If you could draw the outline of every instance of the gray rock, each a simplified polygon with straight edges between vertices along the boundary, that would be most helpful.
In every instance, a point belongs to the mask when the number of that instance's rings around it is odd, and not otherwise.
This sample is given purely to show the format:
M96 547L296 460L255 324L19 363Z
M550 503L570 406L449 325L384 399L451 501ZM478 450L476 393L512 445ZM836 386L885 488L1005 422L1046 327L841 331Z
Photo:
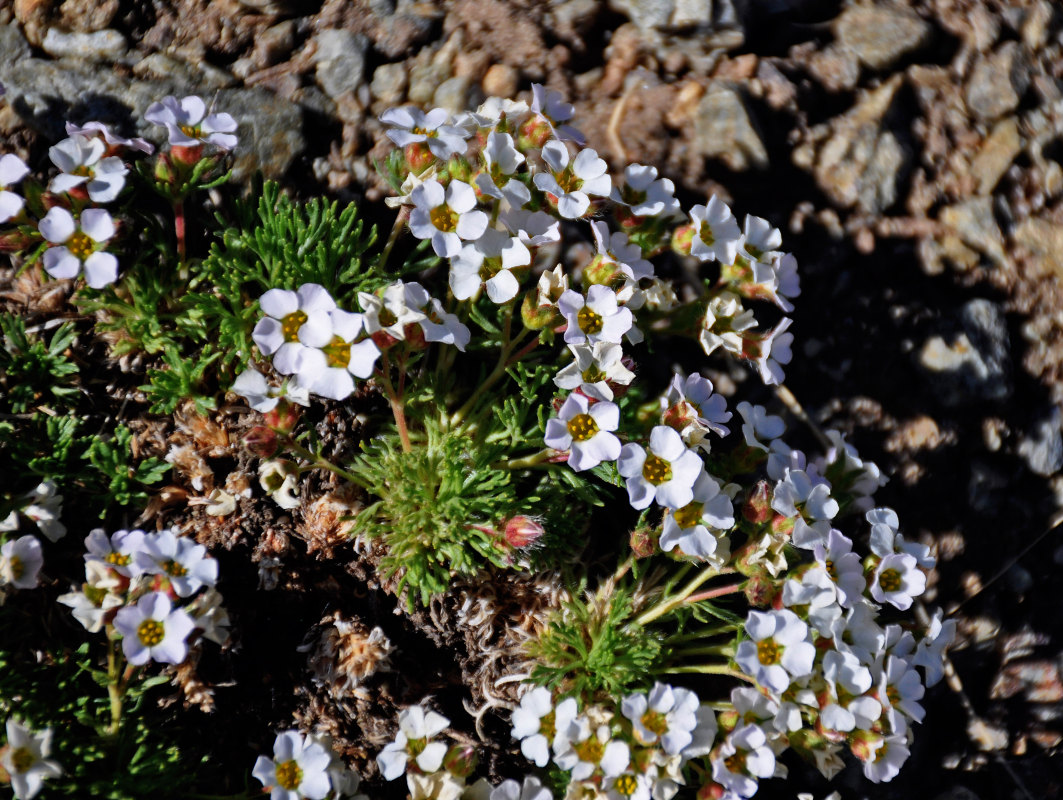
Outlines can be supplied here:
M255 56L258 64L263 68L283 61L290 55L295 45L296 31L296 25L294 21L289 19L268 27L257 36L255 42Z
M699 154L708 158L718 158L733 170L742 171L751 166L762 169L768 165L768 154L739 92L728 84L711 83L694 113L694 146Z
M31 54L29 44L22 35L17 25L13 24L0 25L0 69L28 58Z
M947 406L956 406L987 401L1005 401L1013 392L1008 334L1003 314L999 307L987 300L975 299L965 305L960 315L963 331L949 342L941 336L932 336L925 342L918 355L918 363L930 380L937 397Z
M1063 275L1063 228L1056 224L1041 218L1031 217L1019 224L1013 231L1013 236L1015 240L1038 256L1043 264Z
M317 82L328 96L335 98L345 93L357 90L364 80L365 60L368 44L366 37L344 30L323 30L316 35L315 40L317 48L314 56Z
M990 57L979 56L973 68L965 89L965 101L970 112L983 121L991 121L1011 112L1017 107L1030 81L1030 69L1019 42L1010 41L1005 43Z
M841 45L854 53L861 63L871 69L880 70L890 68L905 55L927 44L932 32L931 26L916 14L888 5L855 5L850 7L834 21L834 32Z
M1063 433L1061 433L1061 425L1063 418L1058 408L1054 408L1019 437L1018 453L1030 470L1036 474L1047 477L1059 471L1063 466Z
M431 60L416 64L409 70L409 81L407 96L410 102L422 106L428 105L433 99L436 91L440 85L451 77L451 68L447 65Z
M997 263L1002 263L1007 259L1003 246L1002 235L993 212L993 202L991 197L977 197L943 208L939 215L939 221L956 232L965 244L988 256Z
M407 85L407 71L403 63L387 63L381 65L374 70L370 87L372 95L384 105L397 105L403 101Z
M76 58L91 61L116 61L124 55L127 49L126 41L121 33L111 28L90 33L67 33L51 27L46 33L42 42L42 48L50 55L57 58Z
M482 95L478 88L474 85L470 79L464 76L457 76L447 80L440 84L433 96L433 106L441 107L455 114L470 108L474 108L479 105L480 97L472 97Z
M867 213L876 214L890 207L897 199L898 185L909 163L910 155L897 137L882 125L904 76L898 74L862 98L855 107L845 114L830 121L821 135L824 140L816 153L809 144L795 149L793 154L794 164L811 169L818 185L841 208L855 207Z
M1010 339L1003 311L997 304L985 299L977 298L966 303L962 309L960 317L966 335L973 344L988 370L989 377L1000 380L999 388L994 389L984 396L988 399L1002 399L1011 395L1011 374Z
M641 29L646 30L664 27L668 25L676 6L676 0L609 0L609 4L612 9L626 15Z
M234 76L225 70L203 63L190 63L160 52L148 54L133 65L133 72L138 78L161 80L199 86L209 89L217 89L233 86L236 82Z
M7 90L7 99L19 115L32 127L56 141L65 136L64 121L100 120L116 125L120 130L163 143L165 131L142 120L146 107L167 95L210 94L210 90L201 83L192 84L174 77L151 80L130 80L116 74L109 68L28 58L11 64L0 64L0 82ZM248 177L259 168L269 177L281 177L306 146L302 131L302 114L298 106L261 88L221 89L214 95L216 108L231 113L239 123L240 145L237 150L234 171L238 179Z

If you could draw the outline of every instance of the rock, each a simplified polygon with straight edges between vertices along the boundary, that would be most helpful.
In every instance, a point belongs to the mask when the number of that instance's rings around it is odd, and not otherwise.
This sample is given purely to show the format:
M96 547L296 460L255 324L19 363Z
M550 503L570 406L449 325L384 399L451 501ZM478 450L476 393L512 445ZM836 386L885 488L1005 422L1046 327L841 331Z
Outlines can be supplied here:
M965 100L968 108L973 115L984 121L991 121L1011 112L1017 107L1030 81L1029 66L1018 41L1005 42L991 57L979 56L972 70L965 89Z
M856 207L865 213L876 214L892 206L897 199L898 184L907 168L909 157L907 150L890 130L884 128L883 123L904 77L899 74L865 96L847 113L830 121L820 134L825 140L814 155L807 145L794 149L793 160L799 167L809 163L818 185L841 208Z
M448 79L440 84L433 95L432 102L434 106L444 108L452 113L456 114L479 105L480 98L471 96L474 94L479 95L479 90L467 76L457 76Z
M431 103L437 89L443 82L451 77L451 70L449 66L429 61L416 64L409 70L409 84L407 95L409 101L417 105L425 106Z
M1015 241L1039 256L1044 264L1063 275L1063 229L1057 224L1041 218L1032 217L1025 220L1014 229L1013 234Z
M965 304L961 311L961 321L967 336L974 345L980 357L986 366L991 380L999 381L999 388L991 388L982 396L986 399L1002 399L1011 395L1010 340L1003 312L999 306L986 299L977 298Z
M981 750L987 752L1002 750L1007 747L1009 739L1007 728L992 725L980 718L974 717L968 722L967 732L972 742Z
M391 106L400 104L404 100L407 83L407 72L404 63L388 63L381 65L374 70L370 87L372 95L383 105Z
M247 178L260 168L267 177L280 178L306 146L302 131L302 113L297 105L261 88L222 89L215 94L204 83L190 83L173 76L150 80L129 80L106 68L58 63L42 59L29 58L6 65L0 63L0 83L7 89L7 98L27 123L55 142L65 136L64 121L80 122L98 120L116 125L122 132L143 136L160 144L166 138L163 130L143 120L143 114L150 104L169 94L181 97L189 94L212 95L216 108L232 114L239 123L240 144L235 154L234 173L238 180Z
M125 39L121 33L112 29L101 30L91 33L64 33L53 27L46 31L41 47L50 55L56 58L75 58L91 61L115 61L125 54L127 47Z
M59 9L61 24L64 29L84 33L102 30L108 28L119 10L120 4L119 0L64 0Z
M1013 391L1011 377L1008 336L1002 313L996 306L988 301L979 299L968 303L961 315L964 331L948 343L940 336L932 336L925 342L918 355L917 362L931 380L936 395L945 406L955 406L984 401L1001 401L1007 399Z
M132 68L134 75L141 78L168 81L176 81L183 84L200 86L210 90L229 87L236 83L234 75L220 68L201 62L190 63L160 52L152 53L137 61ZM234 62L231 66L235 69L239 70L239 62ZM243 59L249 63L250 59Z
M1026 16L1020 28L1020 32L1026 47L1033 51L1041 49L1046 42L1049 34L1049 24L1052 20L1053 12L1052 4L1047 0L1038 0L1028 8Z
M12 24L8 25L0 25L0 71L12 64L29 58L31 54L29 44L22 35L17 25Z
M736 171L743 171L751 166L762 169L768 165L768 153L752 122L742 97L737 90L726 84L712 82L700 101L694 115L694 147L699 154L707 158L718 158L730 168Z
M996 222L993 210L993 201L991 197L977 197L972 199L943 208L939 215L939 221L956 232L965 244L988 256L998 264L1004 263L1006 259L1001 231Z
M363 82L368 38L345 30L322 30L315 36L316 50L314 57L316 64L316 78L323 91L333 99L347 92L354 92Z
M1061 434L1061 425L1063 418L1058 408L1054 408L1019 436L1018 454L1033 473L1047 477L1063 468L1063 434Z
M860 67L857 57L848 49L835 45L829 46L812 54L808 63L809 70L813 77L821 83L828 91L835 92L852 89L856 86L859 79Z
M1019 129L1018 120L1014 117L1009 117L996 124L971 162L971 173L977 182L977 192L981 195L990 194L1015 158L1022 150L1024 145Z
M1040 703L1055 703L1063 701L1063 686L1058 665L1049 660L1026 660L1009 664L998 674L990 690L990 698L995 699L1007 699L1022 692L1027 702Z
M296 23L292 20L285 20L267 28L256 37L254 50L256 64L260 69L282 62L289 57L295 45L296 35Z
M669 23L676 6L676 0L609 0L609 6L614 10L627 15L641 30L647 30L666 27Z
M848 8L834 21L833 28L839 43L854 54L864 66L874 70L884 70L894 65L905 55L924 46L929 42L932 31L931 26L917 15L893 6L884 5L855 5Z
M515 97L518 89L519 73L515 68L509 65L496 63L489 68L483 78L481 87L485 95L506 98Z

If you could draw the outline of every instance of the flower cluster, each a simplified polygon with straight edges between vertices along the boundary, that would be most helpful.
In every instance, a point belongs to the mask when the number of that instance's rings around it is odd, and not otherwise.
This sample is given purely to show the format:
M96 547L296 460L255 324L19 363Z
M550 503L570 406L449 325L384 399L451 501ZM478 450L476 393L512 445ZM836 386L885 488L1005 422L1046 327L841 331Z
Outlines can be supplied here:
M109 637L121 637L123 653L131 665L143 665L150 661L177 665L186 659L192 633L220 644L227 642L229 619L216 586L219 565L206 551L205 547L171 529L153 533L136 530L121 530L109 535L102 529L94 529L86 539L85 567L86 579L80 588L60 596L59 602L70 607L75 618L91 633L107 629Z
M264 790L269 792L270 800L317 800L347 798L354 800L366 800L366 796L357 792L360 782L359 776L347 768L333 751L330 737L321 735L305 737L297 731L289 730L276 735L272 758L259 755L251 774L264 785Z

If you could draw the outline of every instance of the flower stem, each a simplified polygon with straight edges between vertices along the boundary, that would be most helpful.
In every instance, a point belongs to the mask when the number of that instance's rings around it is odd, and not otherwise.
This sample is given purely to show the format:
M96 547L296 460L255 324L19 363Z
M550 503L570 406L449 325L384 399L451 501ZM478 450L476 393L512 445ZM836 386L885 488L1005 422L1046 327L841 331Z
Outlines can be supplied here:
M709 645L698 647L676 649L675 656L712 655L716 655L730 657L734 656L734 644L728 643L729 644Z
M702 584L722 573L717 568L709 566L700 572L678 593L670 598L659 603L634 620L635 624L643 626L669 613L683 604L686 599L698 589Z
M397 215L394 224L384 248L376 264L376 269L383 272L395 244L404 224L409 216L409 206L402 206Z
M412 452L412 447L409 435L407 423L404 411L404 405L401 398L395 390L390 377L390 363L386 350L382 356L382 367L379 373L381 383L389 402L402 444L404 453Z
M744 582L719 587L689 596L684 603L686 605L692 605L698 602L739 592L743 590Z
M536 453L522 458L496 462L491 465L492 468L514 470L528 468L541 465L557 454L557 451L552 448L544 448Z
M736 678L755 685L754 679L743 673L726 665L718 664L705 664L701 665L670 667L659 670L657 674L711 674L728 676Z
M688 633L680 633L667 637L665 641L666 645L677 645L685 642L698 641L724 635L731 634L738 629L737 625L730 624L712 628L704 629Z
M173 201L174 225L178 259L179 279L183 284L189 277L186 259L186 218L183 198L177 197Z
M116 640L109 642L107 663L108 673L108 690L110 709L110 722L105 731L106 735L112 737L117 735L121 727L124 695L124 682L122 678L122 668L124 659L119 650L119 642Z
M291 453L309 462L310 468L319 468L327 470L352 483L368 490L369 488L363 479L359 476L334 464L323 457L312 452L293 441L289 441L287 446Z

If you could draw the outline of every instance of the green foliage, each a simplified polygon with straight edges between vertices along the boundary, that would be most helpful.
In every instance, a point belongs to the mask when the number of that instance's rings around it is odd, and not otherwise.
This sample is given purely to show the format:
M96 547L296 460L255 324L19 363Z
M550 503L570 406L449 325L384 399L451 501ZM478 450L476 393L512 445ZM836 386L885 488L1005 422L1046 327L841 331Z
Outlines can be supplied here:
M199 359L184 358L172 349L167 349L163 354L163 359L168 369L148 369L149 383L140 387L148 396L151 401L150 412L170 415L184 399L192 399L197 413L202 414L217 407L214 395L204 393L205 373L209 366L221 356L222 352L214 352L210 355Z
M529 653L538 662L531 676L533 681L566 694L575 693L586 700L604 696L616 697L648 683L661 651L661 642L654 632L633 622L634 611L633 594L630 588L615 585L611 580L592 594L576 594L555 613L539 638L529 643Z
M42 338L27 333L24 321L14 315L0 314L0 329L3 335L3 347L0 351L0 397L13 412L22 413L41 403L67 403L78 391L72 379L78 372L78 366L69 359L65 353L77 336L73 323L67 322L60 325L46 344Z
M93 440L86 454L87 459L101 474L106 502L101 517L106 514L108 504L112 502L123 506L146 503L148 496L142 487L157 483L170 468L168 463L154 457L147 458L135 465L131 461L130 445L133 434L125 425L119 424L115 430L113 438L98 437Z

